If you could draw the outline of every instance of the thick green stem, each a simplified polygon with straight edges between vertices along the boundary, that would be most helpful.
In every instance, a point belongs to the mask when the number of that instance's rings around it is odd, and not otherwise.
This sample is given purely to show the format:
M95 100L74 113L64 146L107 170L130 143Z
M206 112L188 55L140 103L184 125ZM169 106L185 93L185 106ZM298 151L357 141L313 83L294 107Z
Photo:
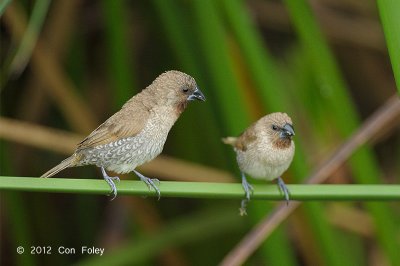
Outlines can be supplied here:
M365 201L400 200L400 185L315 185L293 184L287 186L290 192L290 198L293 200L329 200L352 201L352 200ZM108 184L102 180L81 179L45 178L23 177L16 177L0 176L0 190L62 193L106 194L110 191ZM222 198L241 199L244 195L243 189L240 183L221 183L161 181L159 185L162 197L212 198ZM126 180L116 184L119 195L129 195L156 196L155 192L147 187L144 182ZM252 199L275 200L283 200L283 196L276 185L272 183L271 184L253 185L254 189Z

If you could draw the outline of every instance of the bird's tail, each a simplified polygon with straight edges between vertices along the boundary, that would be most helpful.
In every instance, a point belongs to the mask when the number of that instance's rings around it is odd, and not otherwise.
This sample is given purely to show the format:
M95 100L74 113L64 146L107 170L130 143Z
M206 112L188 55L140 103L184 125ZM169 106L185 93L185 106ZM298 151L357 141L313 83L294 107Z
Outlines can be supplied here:
M235 146L237 139L237 137L225 137L227 138L222 138L222 142L229 145L234 146Z
M40 177L44 178L50 177L65 169L76 165L76 158L75 154L71 156L62 161L62 162L45 173Z

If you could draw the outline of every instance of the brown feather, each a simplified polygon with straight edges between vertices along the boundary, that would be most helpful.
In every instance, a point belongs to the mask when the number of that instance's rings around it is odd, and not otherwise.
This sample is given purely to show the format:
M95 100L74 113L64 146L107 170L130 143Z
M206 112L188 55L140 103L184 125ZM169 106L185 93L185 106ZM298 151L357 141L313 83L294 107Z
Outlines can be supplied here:
M146 123L150 114L150 112L141 102L134 98L126 103L120 111L116 113L107 120L96 129L87 137L83 141L79 143L77 149L80 150L88 148L91 148L96 146L113 142L123 138L131 137L135 136L142 130Z
M237 149L242 151L246 151L249 144L253 142L257 139L257 137L253 130L247 130L241 134L238 138L234 146Z

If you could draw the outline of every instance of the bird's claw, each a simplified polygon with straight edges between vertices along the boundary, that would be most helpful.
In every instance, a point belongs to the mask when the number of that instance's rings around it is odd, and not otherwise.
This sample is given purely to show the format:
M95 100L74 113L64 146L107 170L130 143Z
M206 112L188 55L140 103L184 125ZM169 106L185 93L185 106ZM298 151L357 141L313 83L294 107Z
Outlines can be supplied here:
M114 182L113 184L112 182L113 186L109 183L109 184L111 187L111 192L107 195L111 196L110 202L111 201L112 201L116 198L117 194L117 192Z
M112 176L114 177L110 177L109 176L110 180L106 180L108 184L109 184L111 188L111 192L110 192L109 196L113 196L112 197L110 201L114 200L115 199L117 195L117 191L115 183L116 180L119 184L120 180L121 179L117 176Z
M153 179L145 177L146 178L141 178L141 180L145 182L149 189L150 191L152 188L156 191L158 198L159 201L161 195L160 191L158 187L155 183L161 184L159 183L161 182L157 179Z
M156 182L158 187L160 185L160 183L159 179L155 178L153 179L151 179L155 184Z
M117 181L119 183L120 182L120 178L117 176L112 176L114 177L110 177L113 181Z
M118 176L112 177L108 176L108 175L103 167L101 167L101 169L103 176L104 179L108 184L111 188L111 191L109 195L112 196L111 201L115 199L117 195L117 190L116 186L114 182L114 180L119 182L120 180Z
M153 188L155 190L158 197L158 201L159 199L160 201L161 193L158 187L155 183L160 184L160 181L157 179L152 179L145 176L141 174L135 170L133 170L140 179L142 181L148 186L149 190L151 190Z
M104 179L108 184L111 188L111 193L110 191L109 196L112 196L111 201L115 199L117 195L117 191L116 186L113 180L115 179L113 178L108 176L104 176Z
M289 191L287 187L281 177L278 177L278 184L279 188L284 195L286 202L287 206L289 203Z

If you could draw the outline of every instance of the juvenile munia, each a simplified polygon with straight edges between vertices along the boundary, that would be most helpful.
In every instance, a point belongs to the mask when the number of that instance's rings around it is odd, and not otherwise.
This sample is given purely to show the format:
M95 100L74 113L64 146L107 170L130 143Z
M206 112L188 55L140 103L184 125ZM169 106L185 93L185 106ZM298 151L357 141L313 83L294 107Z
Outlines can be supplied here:
M111 194L115 199L117 192L115 181L119 181L119 177L109 177L105 170L113 171L118 174L133 172L160 196L160 192L156 184L159 180L146 177L138 172L135 168L155 158L161 153L169 131L186 107L189 101L196 100L206 101L204 96L198 87L193 77L178 71L167 71L158 77L146 88L126 102L119 111L114 114L78 144L75 153L41 176L50 177L69 167L92 165L100 167L104 179L111 188Z
M237 162L241 171L242 179L242 185L244 189L246 198L243 200L240 209L241 215L246 214L246 204L250 199L250 195L253 190L252 186L247 182L245 174L257 179L272 180L277 179L278 185L284 195L287 202L289 201L289 192L281 177L282 174L287 170L291 163L295 152L295 145L292 138L295 134L291 118L285 113L272 113L261 118L244 131L239 137L228 137L223 139L224 143L233 146L237 156Z

